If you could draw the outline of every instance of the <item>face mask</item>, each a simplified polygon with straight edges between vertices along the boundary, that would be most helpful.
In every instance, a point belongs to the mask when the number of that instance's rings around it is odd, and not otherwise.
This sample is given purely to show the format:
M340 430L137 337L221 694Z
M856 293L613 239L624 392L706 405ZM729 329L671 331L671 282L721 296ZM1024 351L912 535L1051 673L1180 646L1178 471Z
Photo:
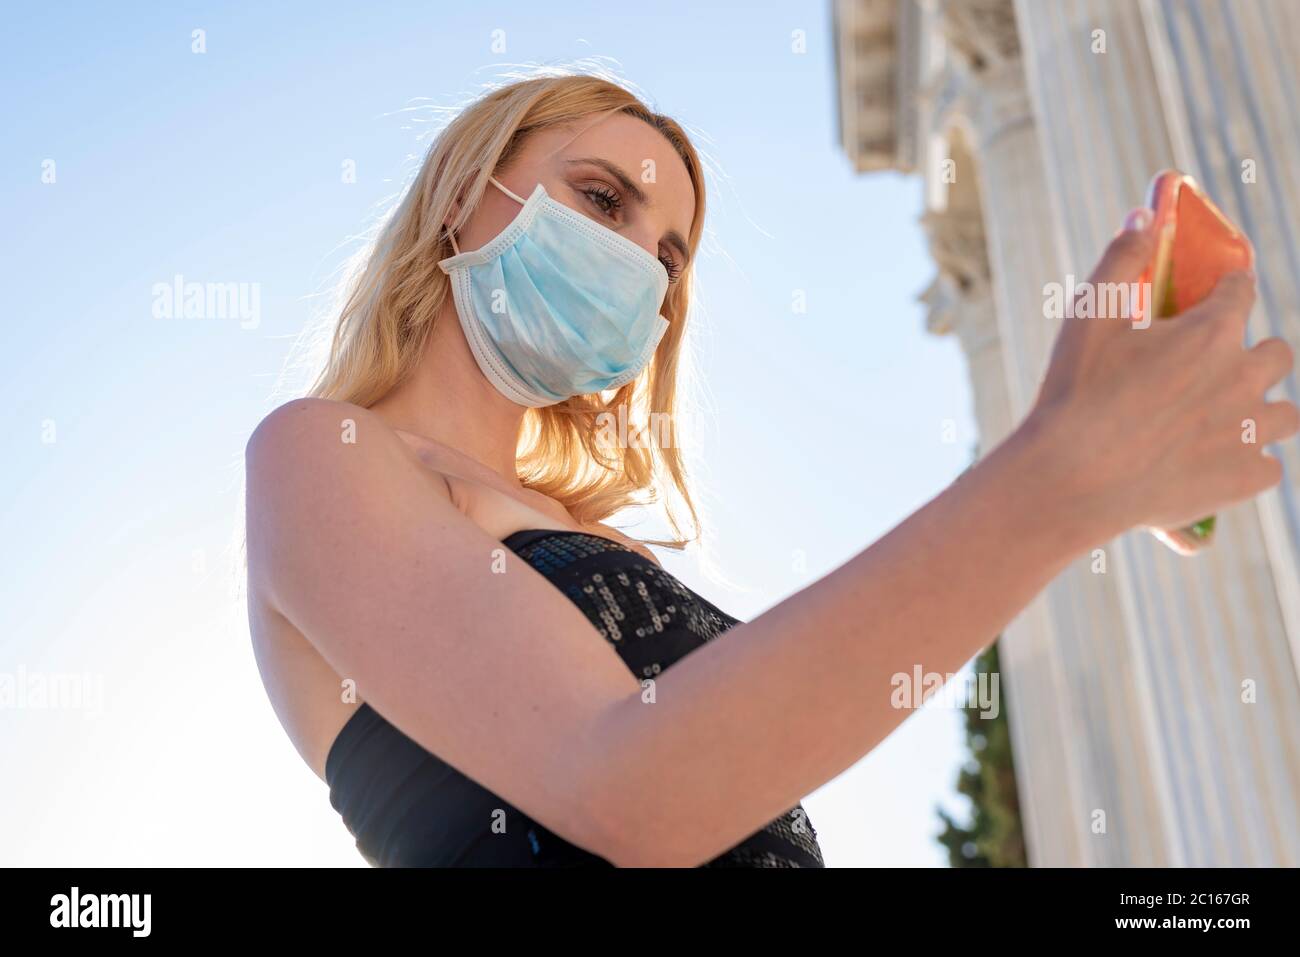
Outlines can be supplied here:
M526 407L550 406L571 396L595 393L629 383L645 367L670 323L659 314L669 283L666 267L637 244L551 198L540 183L526 201L492 178L490 182L524 207L501 233L478 250L461 253L452 238L455 254L438 264L450 276L457 313L473 354L483 374L506 398Z

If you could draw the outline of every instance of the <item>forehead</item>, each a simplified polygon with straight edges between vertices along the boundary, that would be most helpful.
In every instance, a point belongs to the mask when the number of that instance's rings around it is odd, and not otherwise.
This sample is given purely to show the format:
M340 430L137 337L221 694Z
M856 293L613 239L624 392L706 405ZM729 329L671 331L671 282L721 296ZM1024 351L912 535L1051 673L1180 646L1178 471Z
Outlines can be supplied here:
M530 139L522 151L522 158L553 163L558 169L567 167L570 161L590 157L600 158L618 166L642 189L651 207L664 217L664 227L676 229L687 237L694 217L695 195L687 167L672 145L661 132L642 120L624 113L598 118L583 118L572 123L543 130Z

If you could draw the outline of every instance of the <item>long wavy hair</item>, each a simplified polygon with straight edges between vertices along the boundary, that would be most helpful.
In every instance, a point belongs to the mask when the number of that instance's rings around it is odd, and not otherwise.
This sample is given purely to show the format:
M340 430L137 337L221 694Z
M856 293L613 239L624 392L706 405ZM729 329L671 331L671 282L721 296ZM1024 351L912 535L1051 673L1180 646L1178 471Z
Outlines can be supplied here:
M507 169L531 134L556 126L623 112L658 129L683 161L695 190L695 211L688 241L694 262L705 220L705 184L702 163L683 128L671 118L653 112L632 92L606 78L584 75L531 77L493 90L467 105L435 138L414 179L348 282L326 362L308 394L370 407L413 373L451 288L437 262L453 254L448 230L462 230L496 171ZM662 313L670 323L645 371L612 394L583 395L525 413L517 449L517 474L522 484L560 502L580 524L598 523L628 506L661 502L674 538L649 542L679 550L700 535L700 519L689 488L676 425L680 361L693 279L690 264L668 291ZM689 527L673 504L678 502L689 517ZM603 442L613 428L621 440Z

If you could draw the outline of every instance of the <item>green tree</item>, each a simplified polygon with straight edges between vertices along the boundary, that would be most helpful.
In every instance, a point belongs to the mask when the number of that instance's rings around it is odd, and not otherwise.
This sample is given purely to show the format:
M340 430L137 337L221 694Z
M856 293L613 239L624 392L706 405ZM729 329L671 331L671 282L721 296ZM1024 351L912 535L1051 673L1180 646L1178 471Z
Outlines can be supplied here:
M1008 700L1000 674L997 641L975 657L975 673L998 674L999 706L995 717L982 717L979 703L968 705L964 710L966 738L971 757L959 775L956 789L971 800L972 813L968 824L960 824L940 808L936 809L945 826L938 839L948 850L950 867L1023 867L1027 865L1008 719Z

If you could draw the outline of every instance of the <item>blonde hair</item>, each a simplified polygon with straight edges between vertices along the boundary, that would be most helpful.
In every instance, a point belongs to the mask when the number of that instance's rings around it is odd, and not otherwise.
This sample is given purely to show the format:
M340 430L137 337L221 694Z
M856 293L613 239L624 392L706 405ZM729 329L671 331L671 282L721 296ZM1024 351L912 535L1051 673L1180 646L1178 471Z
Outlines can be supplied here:
M308 394L371 407L414 371L450 290L449 279L436 264L453 253L448 232L462 229L487 188L489 177L510 165L531 133L601 114L627 114L650 124L664 136L684 162L694 188L695 210L688 241L693 263L703 229L705 202L703 166L684 129L673 119L653 112L629 90L604 78L584 74L533 77L495 89L467 106L437 135L414 180L379 233L360 270L348 284L326 363ZM700 536L700 519L688 486L674 414L678 407L679 367L693 281L689 263L668 292L662 313L670 324L645 371L607 399L601 394L579 396L525 413L517 450L517 475L523 485L559 501L581 525L599 522L629 506L661 502L674 539L646 541L679 550ZM627 435L638 439L610 444L597 441L610 422L626 422ZM689 514L690 534L685 533L680 516L662 496L671 492Z

